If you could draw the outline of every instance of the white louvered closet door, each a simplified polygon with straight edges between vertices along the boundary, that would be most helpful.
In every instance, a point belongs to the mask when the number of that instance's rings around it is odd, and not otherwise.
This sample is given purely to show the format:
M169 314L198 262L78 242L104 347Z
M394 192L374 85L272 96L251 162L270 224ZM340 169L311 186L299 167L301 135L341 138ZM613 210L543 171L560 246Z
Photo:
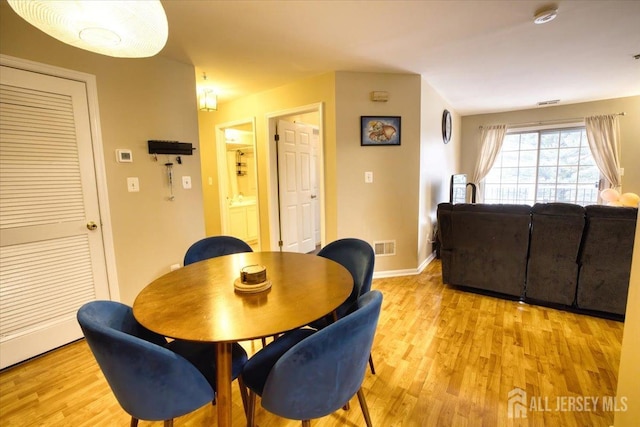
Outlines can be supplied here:
M76 320L77 309L87 300L108 299L109 295L98 203L87 98L85 83L2 66L0 72L0 369L80 338L82 334Z

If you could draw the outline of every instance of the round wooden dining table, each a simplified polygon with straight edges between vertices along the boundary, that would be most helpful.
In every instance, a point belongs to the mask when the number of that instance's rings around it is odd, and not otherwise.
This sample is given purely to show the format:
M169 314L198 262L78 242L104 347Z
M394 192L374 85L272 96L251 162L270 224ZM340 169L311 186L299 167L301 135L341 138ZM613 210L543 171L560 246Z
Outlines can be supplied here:
M150 330L170 338L193 341L216 343L218 426L231 426L231 349L234 342L271 336L303 326L332 312L349 297L353 289L353 278L347 269L334 261L314 255L286 252L250 252L222 256L194 263L169 273L155 280L145 287L136 298L133 305L133 313L138 322ZM241 268L252 265L265 265L271 287L261 292L247 293L236 290L233 282L239 278Z

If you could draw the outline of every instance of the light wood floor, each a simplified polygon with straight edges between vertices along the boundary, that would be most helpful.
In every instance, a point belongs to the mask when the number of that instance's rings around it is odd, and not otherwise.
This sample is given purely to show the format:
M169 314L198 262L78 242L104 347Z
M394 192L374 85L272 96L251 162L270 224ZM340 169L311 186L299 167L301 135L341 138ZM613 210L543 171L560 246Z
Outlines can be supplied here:
M373 350L377 376L367 372L363 385L374 426L610 426L613 422L613 411L603 411L602 399L615 396L623 323L462 292L441 284L440 261L433 261L421 275L375 280L372 287L384 293L383 307ZM118 406L84 341L80 341L0 373L0 426L128 426L130 417ZM525 391L528 398L547 405L538 407L547 411L528 411L527 418L508 418L508 392L517 387ZM312 421L312 426L365 426L356 397L348 411L341 410L324 418ZM216 407L207 405L193 413L175 420L175 426L216 425ZM566 410L571 408L569 398L599 397L597 407L588 411L556 411L558 397ZM268 413L258 405L257 422L260 427L299 426L299 422L285 420ZM234 383L234 426L246 425L239 393ZM249 352L259 348L260 343L245 343ZM141 422L139 426L161 426L159 422Z

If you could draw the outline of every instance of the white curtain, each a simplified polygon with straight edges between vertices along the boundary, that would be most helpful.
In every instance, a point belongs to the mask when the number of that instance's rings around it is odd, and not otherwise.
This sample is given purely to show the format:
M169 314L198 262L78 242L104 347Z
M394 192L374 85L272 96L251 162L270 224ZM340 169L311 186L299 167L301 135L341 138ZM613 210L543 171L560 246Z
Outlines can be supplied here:
M620 162L620 150L619 123L617 114L586 117L585 121L587 138L592 154L601 173L607 180L612 188L619 190L621 185L621 179L619 170Z
M507 128L505 124L497 125L483 126L481 133L481 149L477 161L474 173L470 182L475 183L479 192L481 192L480 183L489 172L491 169L501 149ZM478 194L478 200L482 200L482 195Z

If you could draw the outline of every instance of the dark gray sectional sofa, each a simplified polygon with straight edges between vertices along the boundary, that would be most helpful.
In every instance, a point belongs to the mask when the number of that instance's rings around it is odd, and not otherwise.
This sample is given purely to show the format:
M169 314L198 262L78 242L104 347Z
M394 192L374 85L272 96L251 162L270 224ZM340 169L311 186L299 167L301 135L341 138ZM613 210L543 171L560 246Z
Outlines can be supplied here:
M594 205L585 207L562 203L540 203L533 206L509 204L461 204L441 203L438 207L438 233L444 283L482 290L537 304L542 304L616 318L624 317L628 291L637 209Z

